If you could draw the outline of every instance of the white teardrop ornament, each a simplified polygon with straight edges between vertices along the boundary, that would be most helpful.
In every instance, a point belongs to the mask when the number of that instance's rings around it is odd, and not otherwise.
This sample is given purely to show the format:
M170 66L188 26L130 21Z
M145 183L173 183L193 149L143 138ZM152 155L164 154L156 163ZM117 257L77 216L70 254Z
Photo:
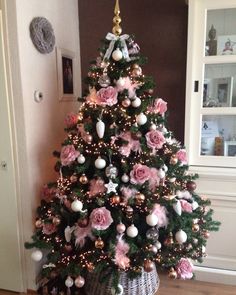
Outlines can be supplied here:
M104 136L105 130L105 126L104 122L100 119L98 119L98 122L96 124L96 130L99 138L102 139Z
M181 216L182 212L182 209L181 204L179 200L177 200L177 202L173 204L173 208L178 215Z

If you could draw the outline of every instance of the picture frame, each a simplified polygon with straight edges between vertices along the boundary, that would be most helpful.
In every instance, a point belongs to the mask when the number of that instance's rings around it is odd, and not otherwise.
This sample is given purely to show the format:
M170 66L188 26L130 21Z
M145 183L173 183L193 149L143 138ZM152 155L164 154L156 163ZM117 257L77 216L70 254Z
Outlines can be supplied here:
M76 68L76 57L75 52L65 49L57 47L56 49L57 61L57 73L58 83L59 101L71 101L76 100L77 96L77 88L76 83L77 79Z
M217 55L235 55L236 53L236 35L224 35L222 36L218 36L217 41Z
M224 144L224 156L235 157L236 155L236 141L225 141Z

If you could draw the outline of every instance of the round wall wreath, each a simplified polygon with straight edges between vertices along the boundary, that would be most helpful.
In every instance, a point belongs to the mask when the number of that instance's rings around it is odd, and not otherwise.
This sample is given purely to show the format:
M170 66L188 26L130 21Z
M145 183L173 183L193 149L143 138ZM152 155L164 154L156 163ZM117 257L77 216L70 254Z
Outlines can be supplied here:
M53 51L55 43L55 37L53 29L51 24L46 18L42 17L36 17L31 21L30 26L30 35L33 43L37 50L41 53L49 53Z

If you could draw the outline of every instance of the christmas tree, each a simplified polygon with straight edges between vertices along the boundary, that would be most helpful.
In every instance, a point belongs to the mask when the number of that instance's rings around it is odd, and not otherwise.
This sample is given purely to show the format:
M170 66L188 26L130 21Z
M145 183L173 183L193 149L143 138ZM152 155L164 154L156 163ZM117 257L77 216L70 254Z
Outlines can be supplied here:
M104 274L103 279L112 278L114 294L122 294L122 287L118 283L120 274L125 271L131 280L143 272L150 272L161 269L167 269L171 278L189 279L193 277L192 260L201 262L205 252L206 241L210 231L218 230L219 223L212 220L212 210L207 208L211 202L195 194L196 185L194 180L197 176L188 173L186 151L167 128L167 103L154 95L155 84L152 78L143 73L141 67L147 61L140 53L140 49L132 36L121 34L119 5L116 1L113 34L108 33L102 44L99 57L92 63L87 76L88 92L84 95L82 106L77 114L69 114L65 121L67 135L60 152L53 152L58 159L55 168L59 175L57 181L46 185L43 190L41 203L37 210L36 229L31 243L26 243L27 248L38 248L32 254L32 258L37 261L41 260L44 254L44 262L39 278L39 294L62 294L68 292L74 294L86 284L87 273Z

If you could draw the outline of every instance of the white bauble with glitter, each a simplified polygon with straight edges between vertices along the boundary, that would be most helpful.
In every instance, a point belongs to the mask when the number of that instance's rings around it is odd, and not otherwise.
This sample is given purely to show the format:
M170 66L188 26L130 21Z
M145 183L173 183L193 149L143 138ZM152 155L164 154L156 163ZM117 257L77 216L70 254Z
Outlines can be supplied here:
M132 225L128 227L126 231L127 235L128 236L132 238L136 237L138 234L138 230L134 225L133 223Z
M177 233L176 231L175 238L178 243L178 244L182 244L186 242L187 240L187 235L183 230L179 230Z
M112 56L112 58L116 61L120 61L123 57L122 51L118 48L117 49L113 51Z
M65 281L65 283L66 287L71 288L72 287L74 283L73 279L72 279L69 275Z
M75 212L80 212L83 208L83 203L82 202L78 200L74 200L71 204L71 209Z
M129 182L129 176L127 174L123 174L121 178L122 182L127 183Z
M141 104L141 99L138 97L136 97L135 100L132 101L132 105L134 108L138 108Z
M147 118L145 114L141 113L136 117L136 121L138 125L142 125L146 124L147 120Z
M98 157L95 161L95 166L96 168L101 169L105 168L106 164L106 161L100 157Z
M82 154L78 156L77 160L79 164L84 164L86 159L85 158Z
M158 223L158 217L156 215L152 213L152 214L147 215L146 218L146 222L148 225L153 227L157 225Z
M42 259L43 255L42 251L38 250L36 250L32 252L31 257L33 261L38 262Z

